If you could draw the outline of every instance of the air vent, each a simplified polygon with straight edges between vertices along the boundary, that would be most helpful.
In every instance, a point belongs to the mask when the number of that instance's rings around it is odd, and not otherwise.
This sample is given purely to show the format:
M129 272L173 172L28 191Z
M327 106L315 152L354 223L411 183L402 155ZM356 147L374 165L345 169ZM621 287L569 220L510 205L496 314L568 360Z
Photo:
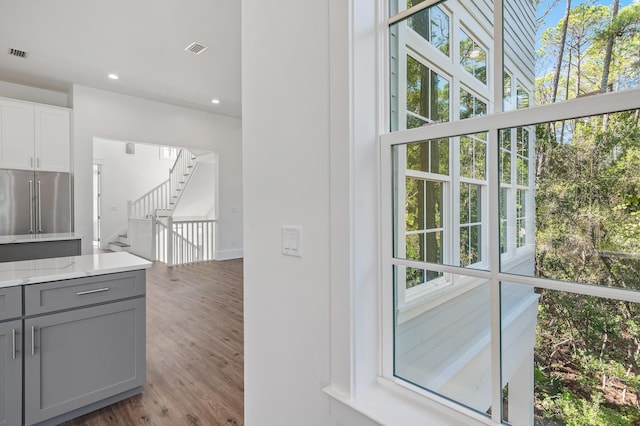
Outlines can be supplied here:
M207 46L194 42L185 48L186 51L196 54L199 54L203 52L203 51L207 49Z
M15 56L23 58L26 58L28 54L28 52L12 48L9 49L9 54Z

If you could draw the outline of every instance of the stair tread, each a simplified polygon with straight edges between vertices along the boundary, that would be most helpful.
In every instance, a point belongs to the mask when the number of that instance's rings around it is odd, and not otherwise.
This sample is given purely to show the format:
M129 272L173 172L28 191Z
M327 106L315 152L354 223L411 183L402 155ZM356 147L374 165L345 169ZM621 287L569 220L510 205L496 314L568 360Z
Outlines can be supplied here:
M130 247L130 245L126 243L115 241L116 242L112 242L109 244L114 245L120 247Z

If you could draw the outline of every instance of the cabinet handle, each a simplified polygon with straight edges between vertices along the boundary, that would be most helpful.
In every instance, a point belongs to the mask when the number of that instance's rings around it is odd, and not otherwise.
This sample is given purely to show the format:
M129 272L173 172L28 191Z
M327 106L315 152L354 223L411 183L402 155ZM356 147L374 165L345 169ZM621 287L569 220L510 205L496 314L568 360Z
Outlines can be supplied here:
M78 292L77 291L76 295L84 295L96 293L101 292L109 291L111 289L107 287L103 288Z
M30 167L33 167L34 165L33 157L30 157Z
M16 330L14 329L12 329L12 354L13 352L12 359L15 360L16 358Z
M37 182L37 188L38 196L37 194L38 212L38 218L37 216L38 222L38 233L42 233L42 225L41 204L41 182L39 179Z
M37 166L35 167L40 168L40 158L38 157L36 161L37 161Z
M31 355L34 356L35 354L35 335L36 329L35 331L35 326L31 326Z
M34 233L34 223L33 214L34 216L33 209L33 190L34 192L33 184L33 180L29 180L29 203L30 209L29 207L30 215L30 226L29 233Z

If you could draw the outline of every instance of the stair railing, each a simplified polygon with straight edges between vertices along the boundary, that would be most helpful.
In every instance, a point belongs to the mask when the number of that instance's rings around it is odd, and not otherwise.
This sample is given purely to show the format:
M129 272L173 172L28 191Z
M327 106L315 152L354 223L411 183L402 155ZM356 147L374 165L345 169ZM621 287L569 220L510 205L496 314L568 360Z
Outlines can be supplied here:
M155 214L156 210L161 209L169 209L171 197L169 179L168 179L163 182L139 198L133 201L128 201L128 218L145 218Z
M178 153L177 157L169 172L169 192L171 195L171 199L169 203L171 210L176 204L180 197L181 192L185 185L191 169L195 166L195 157L189 150L181 149Z
M169 179L163 182L134 201L127 201L128 217L139 218L146 218L156 214L158 210L164 210L167 215L174 209L185 186L192 169L195 164L195 157L189 150L181 149L178 153L177 157L169 171Z
M156 248L157 260L164 262L170 266L214 259L215 243L215 220L175 220L168 216L166 225L162 220L155 220L157 229L154 233L156 240Z

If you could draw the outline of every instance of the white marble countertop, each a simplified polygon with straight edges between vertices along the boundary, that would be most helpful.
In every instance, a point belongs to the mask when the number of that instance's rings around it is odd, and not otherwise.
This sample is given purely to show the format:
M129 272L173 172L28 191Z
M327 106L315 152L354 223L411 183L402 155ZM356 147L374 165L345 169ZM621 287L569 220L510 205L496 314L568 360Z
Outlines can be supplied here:
M65 233L57 233L35 234L13 235L0 235L0 244L26 243L35 242L54 241L69 240L80 239L81 235L71 232Z
M43 259L0 263L0 288L21 285L100 275L133 270L147 269L153 264L146 260L126 252L114 252L97 254Z

